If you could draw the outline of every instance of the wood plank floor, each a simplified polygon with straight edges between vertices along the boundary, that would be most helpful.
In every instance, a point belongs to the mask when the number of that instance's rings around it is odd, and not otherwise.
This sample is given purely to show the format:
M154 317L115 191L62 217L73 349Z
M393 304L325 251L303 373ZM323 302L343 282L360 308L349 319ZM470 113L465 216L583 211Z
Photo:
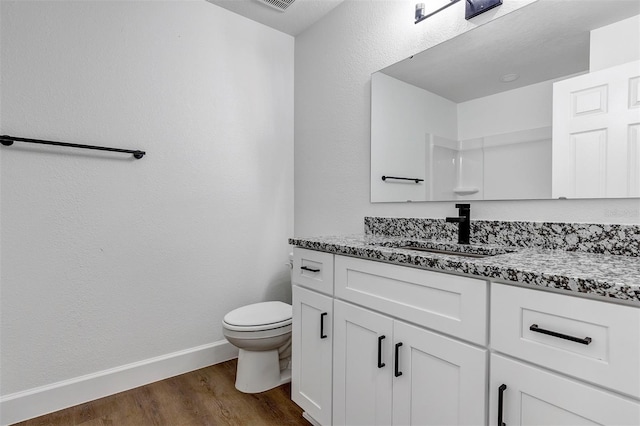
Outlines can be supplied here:
M20 426L61 425L74 425L91 426L106 425L121 426L172 425L298 425L309 426L308 422L302 418L302 411L290 398L290 383L260 394L243 394L234 388L236 360L226 362L164 380L16 424Z

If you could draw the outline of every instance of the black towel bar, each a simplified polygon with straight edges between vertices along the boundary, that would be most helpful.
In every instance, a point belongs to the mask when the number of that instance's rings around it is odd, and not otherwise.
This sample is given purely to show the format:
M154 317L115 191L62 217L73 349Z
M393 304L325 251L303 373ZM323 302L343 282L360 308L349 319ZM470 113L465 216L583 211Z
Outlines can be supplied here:
M418 183L424 181L424 179L416 178L397 177L389 176L382 176L382 180L385 181L388 179L403 180L411 181L415 181L415 183Z
M136 159L141 159L146 153L145 151L135 150L131 150L98 146L79 144L44 140L34 139L15 137L7 135L2 135L0 138L0 143L5 146L10 146L15 142L20 142L40 144L60 146L79 148L114 152L129 153L133 155Z

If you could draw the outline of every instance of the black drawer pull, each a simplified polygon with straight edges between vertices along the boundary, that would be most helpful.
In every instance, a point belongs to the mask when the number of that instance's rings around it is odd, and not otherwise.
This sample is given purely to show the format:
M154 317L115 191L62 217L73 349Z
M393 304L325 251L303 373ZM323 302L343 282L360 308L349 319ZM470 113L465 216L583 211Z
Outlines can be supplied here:
M383 368L386 364L382 362L382 341L387 337L384 335L378 337L378 346L377 351L378 349L377 356L378 356L377 365L378 368Z
M404 343L400 342L395 345L395 365L394 370L395 377L399 377L403 374L399 369L399 348L404 345L402 344Z
M529 328L531 331L548 335L583 344L588 346L592 342L592 338L589 337L581 338L576 337L540 328L539 328L537 324L532 324Z
M498 389L498 421L497 425L500 426L506 426L506 423L503 422L503 406L504 392L507 388L506 384L502 384Z
M318 272L321 270L318 268L313 268L306 266L301 266L300 270L304 270L312 272Z
M324 317L328 315L328 314L329 313L325 312L321 314L320 323L320 338L323 339L327 338L328 336L324 334Z

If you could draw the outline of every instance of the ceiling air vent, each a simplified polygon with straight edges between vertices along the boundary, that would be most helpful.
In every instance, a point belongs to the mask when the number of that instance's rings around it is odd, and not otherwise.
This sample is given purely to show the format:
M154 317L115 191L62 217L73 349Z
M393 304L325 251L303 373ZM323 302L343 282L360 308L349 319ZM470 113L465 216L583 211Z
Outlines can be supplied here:
M296 0L255 0L263 4L280 11L283 12Z

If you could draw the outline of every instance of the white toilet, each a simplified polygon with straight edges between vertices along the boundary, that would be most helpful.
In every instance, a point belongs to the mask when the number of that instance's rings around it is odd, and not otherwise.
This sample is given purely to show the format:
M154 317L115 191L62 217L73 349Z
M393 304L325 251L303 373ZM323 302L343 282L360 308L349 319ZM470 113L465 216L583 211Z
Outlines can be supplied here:
M259 393L291 381L290 359L291 351L292 305L277 301L272 301L253 304L241 307L230 312L223 319L223 333L228 341L239 349L235 386L239 391L247 393Z

